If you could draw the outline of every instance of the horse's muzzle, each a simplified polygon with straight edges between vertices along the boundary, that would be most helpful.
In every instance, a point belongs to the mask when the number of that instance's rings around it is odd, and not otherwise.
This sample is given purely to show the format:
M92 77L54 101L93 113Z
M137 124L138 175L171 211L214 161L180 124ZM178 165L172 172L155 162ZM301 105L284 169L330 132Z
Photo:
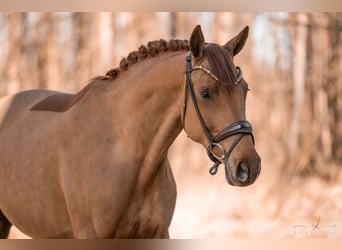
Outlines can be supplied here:
M242 162L238 163L236 166L231 166L227 160L225 163L225 171L226 179L228 183L234 186L247 186L253 184L258 177L261 171L261 160L259 156L257 155L256 159L252 161Z

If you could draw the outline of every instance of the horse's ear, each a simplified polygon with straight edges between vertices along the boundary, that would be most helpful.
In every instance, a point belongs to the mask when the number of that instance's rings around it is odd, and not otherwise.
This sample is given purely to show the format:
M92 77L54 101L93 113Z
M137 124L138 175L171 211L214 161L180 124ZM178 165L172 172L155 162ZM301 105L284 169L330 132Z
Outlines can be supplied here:
M203 55L205 39L201 29L201 25L197 25L194 29L191 35L190 40L190 50L195 59L199 59Z
M247 25L239 34L226 43L223 47L227 50L234 56L238 54L242 49L244 46L248 36L249 31L249 27Z

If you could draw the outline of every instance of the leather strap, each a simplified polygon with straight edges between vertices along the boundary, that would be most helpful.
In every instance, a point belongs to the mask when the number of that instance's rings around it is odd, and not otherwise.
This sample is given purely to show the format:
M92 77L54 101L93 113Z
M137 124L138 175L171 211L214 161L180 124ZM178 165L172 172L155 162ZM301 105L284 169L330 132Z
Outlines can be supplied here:
M213 138L205 124L204 120L200 112L195 94L195 93L191 78L191 73L193 70L191 66L191 55L192 54L188 55L186 59L187 63L186 70L186 85L185 96L183 114L183 126L185 129L185 118L187 102L187 96L189 91L191 93L190 94L196 113L201 125L203 131L209 144L213 143Z
M217 142L219 142L228 137L238 134L248 134L252 137L253 143L254 145L254 137L252 133L252 128L251 124L247 121L243 120L244 121L238 121L228 126L221 131L214 137L214 141Z

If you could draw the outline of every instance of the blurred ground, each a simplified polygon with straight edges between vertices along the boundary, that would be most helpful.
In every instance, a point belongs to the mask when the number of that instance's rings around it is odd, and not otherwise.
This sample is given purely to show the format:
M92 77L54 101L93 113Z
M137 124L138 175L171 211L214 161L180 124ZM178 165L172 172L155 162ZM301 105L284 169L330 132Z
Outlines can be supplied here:
M204 149L199 146L197 153L187 156L187 164L181 163L185 158L171 157L178 183L178 199L174 219L171 226L171 236L175 238L203 238L246 237L264 236L279 237L342 237L342 231L342 179L340 174L333 182L327 182L315 177L307 177L304 181L301 177L289 179L276 173L277 169L271 167L277 164L271 154L258 150L262 158L262 171L260 177L252 186L240 188L228 185L224 176L224 170L220 169L216 176L210 176L205 168L211 166L206 157ZM193 143L183 137L176 143L183 143L183 154L187 145L193 147ZM182 147L175 147L170 156L182 155L178 150Z

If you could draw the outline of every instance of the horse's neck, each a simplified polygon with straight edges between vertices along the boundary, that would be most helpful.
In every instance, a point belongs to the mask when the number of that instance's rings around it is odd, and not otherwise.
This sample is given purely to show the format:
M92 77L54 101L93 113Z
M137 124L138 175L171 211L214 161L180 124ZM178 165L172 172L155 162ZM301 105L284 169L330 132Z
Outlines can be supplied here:
M113 120L117 138L128 143L129 150L142 162L142 168L152 171L154 165L158 165L166 158L169 147L180 132L182 128L181 121L181 111L183 96L183 83L185 67L185 53L174 53L163 54L155 58L147 59L132 66L125 72L112 82L108 84L112 87L109 87L105 98L101 98L103 103L113 109ZM102 114L110 118L112 114Z

